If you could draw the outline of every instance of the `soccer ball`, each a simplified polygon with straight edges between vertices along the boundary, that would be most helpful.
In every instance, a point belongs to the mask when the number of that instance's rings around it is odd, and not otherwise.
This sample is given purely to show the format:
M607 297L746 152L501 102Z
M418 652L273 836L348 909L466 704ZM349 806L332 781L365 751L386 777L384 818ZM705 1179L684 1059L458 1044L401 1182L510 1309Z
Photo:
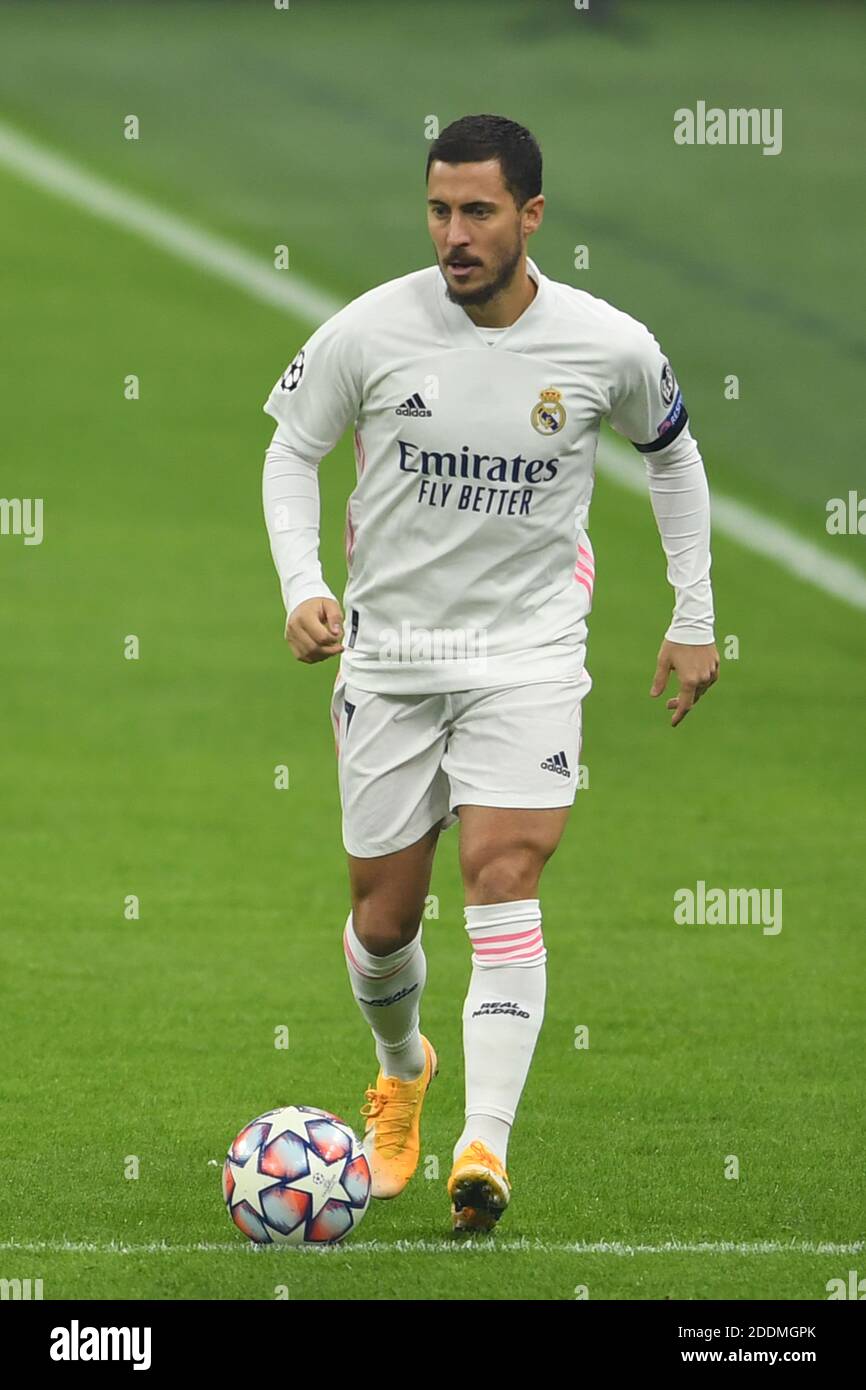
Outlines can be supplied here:
M371 1174L362 1143L349 1126L331 1112L305 1106L290 1106L267 1112L245 1126L229 1148L223 1169L222 1187L229 1213L238 1228L256 1244L325 1245L340 1241L357 1227L368 1207L371 1195Z

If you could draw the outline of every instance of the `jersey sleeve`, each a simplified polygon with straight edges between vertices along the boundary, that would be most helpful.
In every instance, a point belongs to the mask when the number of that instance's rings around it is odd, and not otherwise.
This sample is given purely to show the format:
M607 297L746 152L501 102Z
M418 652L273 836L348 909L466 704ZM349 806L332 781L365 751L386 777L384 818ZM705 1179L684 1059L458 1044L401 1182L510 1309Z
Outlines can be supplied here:
M671 641L689 645L713 643L714 612L710 572L710 501L706 475L698 447L690 432L686 407L671 367L652 333L635 319L627 319L625 335L617 343L617 361L613 373L609 419L615 430L626 437L644 457L651 503L667 560L667 577L676 595L674 614L665 636Z
M262 409L277 421L280 440L304 460L317 463L333 448L349 424L353 422L359 413L362 395L360 351L352 322L345 311L340 311L316 330L288 365L275 384Z
M632 320L633 329L618 361L611 395L610 422L614 429L629 440L640 453L652 454L667 448L680 434L687 424L688 416L681 392L671 367L652 334L642 325Z
M671 641L689 645L714 643L714 612L711 580L710 523L710 502L707 478L697 444L686 426L672 447L660 453L646 455L645 466L651 503L667 562L667 578L675 593L676 599L672 620L665 636Z
M263 478L263 509L274 564L277 571L287 616L300 604L309 598L336 598L324 579L319 555L320 501L317 464L302 459L280 439L278 429L265 455Z

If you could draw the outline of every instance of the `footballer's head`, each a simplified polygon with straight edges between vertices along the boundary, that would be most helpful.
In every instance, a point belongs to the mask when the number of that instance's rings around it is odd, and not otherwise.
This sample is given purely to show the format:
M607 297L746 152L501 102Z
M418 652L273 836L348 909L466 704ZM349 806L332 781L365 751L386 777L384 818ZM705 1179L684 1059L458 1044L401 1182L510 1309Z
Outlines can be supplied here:
M449 125L432 144L427 159L427 221L449 298L460 305L483 305L511 284L524 256L527 238L539 227L543 211L541 150L532 134L519 124L498 115L465 116Z

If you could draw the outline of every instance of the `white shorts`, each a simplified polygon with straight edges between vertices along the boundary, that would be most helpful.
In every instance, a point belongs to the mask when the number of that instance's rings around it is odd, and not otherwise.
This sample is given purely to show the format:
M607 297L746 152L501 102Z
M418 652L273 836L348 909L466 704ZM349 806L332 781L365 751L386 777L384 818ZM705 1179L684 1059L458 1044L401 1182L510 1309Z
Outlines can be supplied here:
M343 845L350 855L365 858L393 853L416 842L441 819L445 830L458 819L454 811L462 804L515 808L552 808L572 805L576 793L582 736L581 703L593 684L585 668L578 678L429 695L382 694L359 689L338 672L331 704L342 812Z

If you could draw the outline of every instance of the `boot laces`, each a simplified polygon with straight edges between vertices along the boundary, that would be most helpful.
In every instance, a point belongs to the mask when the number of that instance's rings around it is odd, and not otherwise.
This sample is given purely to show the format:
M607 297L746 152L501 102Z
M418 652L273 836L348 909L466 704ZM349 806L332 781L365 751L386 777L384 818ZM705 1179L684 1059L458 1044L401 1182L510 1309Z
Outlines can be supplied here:
M468 1146L470 1151L487 1166L492 1168L496 1173L501 1174L505 1172L504 1168L497 1156L480 1140L475 1140Z
M373 1086L364 1091L367 1104L361 1107L360 1113L367 1118L376 1120L375 1131L375 1146L384 1156L393 1156L402 1149L418 1103L418 1097L404 1098L389 1092L377 1091Z

